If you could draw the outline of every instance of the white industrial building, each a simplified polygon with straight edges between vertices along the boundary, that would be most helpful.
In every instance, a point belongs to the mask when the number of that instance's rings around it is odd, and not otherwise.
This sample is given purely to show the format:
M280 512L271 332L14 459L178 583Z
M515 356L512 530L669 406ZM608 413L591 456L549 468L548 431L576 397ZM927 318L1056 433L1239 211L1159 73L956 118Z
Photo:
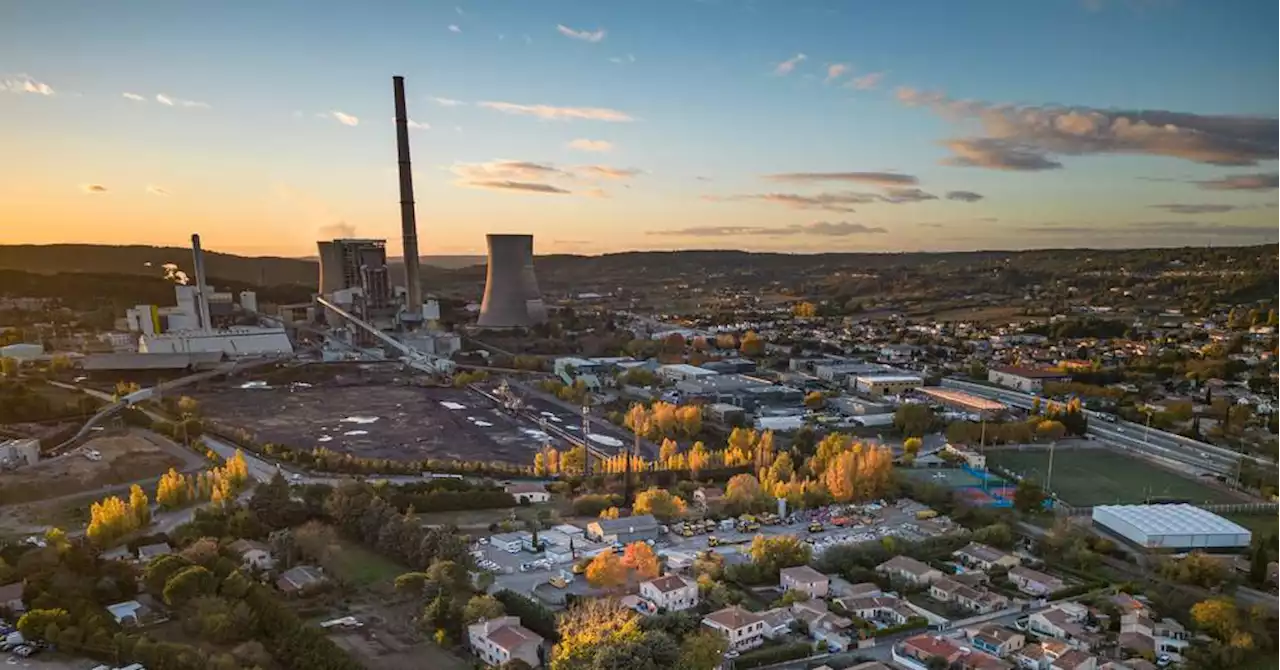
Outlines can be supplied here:
M220 352L230 357L269 354L291 354L293 349L285 330L281 328L237 327L213 331L189 331L140 336L139 353L175 353Z
M1251 531L1220 516L1188 504L1165 504L1161 505L1107 505L1093 507L1092 522L1143 548L1184 550L1195 549L1222 549L1246 547L1251 543Z
M41 344L31 343L16 343L0 347L0 358L11 358L23 363L36 360L44 355L44 348Z

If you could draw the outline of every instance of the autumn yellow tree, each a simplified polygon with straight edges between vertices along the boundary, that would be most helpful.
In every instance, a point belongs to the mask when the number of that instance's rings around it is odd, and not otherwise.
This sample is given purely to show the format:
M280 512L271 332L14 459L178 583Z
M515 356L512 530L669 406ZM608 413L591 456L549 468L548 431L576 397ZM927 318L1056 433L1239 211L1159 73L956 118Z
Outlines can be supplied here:
M826 396L820 391L812 391L805 396L803 401L805 406L811 409L815 410L823 408L826 402Z
M817 308L813 303L805 301L797 303L791 308L794 316L802 318L811 318L817 316Z
M669 438L665 438L661 444L659 458L662 463L666 463L673 456L679 452L679 446L675 441Z
M150 525L151 519L150 501L140 485L135 484L130 487L130 494L129 507L132 515L135 528L141 528Z
M834 499L839 502L864 501L882 496L889 486L892 468L892 456L888 449L877 445L854 443L849 450L840 453L830 460L823 475L823 480Z
M604 519L618 519L620 515L620 510L616 507L608 507L600 512L599 518Z
M588 582L594 587L606 589L616 588L625 583L627 568L613 551L606 550L596 555L588 565L585 572Z
M701 441L698 441L693 444L688 454L688 465L690 470L697 476L701 471L710 467L711 463L710 453Z
M742 338L739 348L743 356L759 356L763 354L765 350L765 344L758 334L753 331L748 331Z
M176 509L188 503L186 482L184 477L171 467L168 472L162 475L157 486L156 497L156 503L167 509Z
M635 542L626 546L622 560L624 567L634 571L641 580L648 580L658 576L660 568L658 558L651 547L646 542Z
M1238 632L1240 622L1238 608L1232 600L1224 597L1220 597L1198 602L1192 607L1191 614L1195 625L1216 638L1228 643Z
M556 627L561 639L553 648L549 661L550 670L582 670L607 666L597 665L596 660L603 650L629 648L638 644L644 635L639 622L639 615L612 599L591 599L568 610L560 618Z
M680 431L687 437L691 439L701 433L703 421L702 408L697 405L683 405L676 410L677 420Z
M682 499L661 488L653 487L640 493L636 498L633 509L634 514L649 514L665 523L684 515L687 510L687 505Z

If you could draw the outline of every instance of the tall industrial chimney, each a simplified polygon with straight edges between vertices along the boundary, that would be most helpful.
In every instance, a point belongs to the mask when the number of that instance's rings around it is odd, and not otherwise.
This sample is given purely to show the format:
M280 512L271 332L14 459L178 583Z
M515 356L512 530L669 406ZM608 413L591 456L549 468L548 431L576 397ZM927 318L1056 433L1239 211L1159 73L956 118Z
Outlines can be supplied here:
M211 330L212 326L209 308L208 297L209 289L207 285L203 254L199 234L191 234L194 271L196 276L197 304L198 318L202 330Z
M406 272L406 314L417 316L421 314L422 302L416 224L410 156L408 125L404 85L404 77L394 75L393 81L397 143L400 198L403 245L403 255Z

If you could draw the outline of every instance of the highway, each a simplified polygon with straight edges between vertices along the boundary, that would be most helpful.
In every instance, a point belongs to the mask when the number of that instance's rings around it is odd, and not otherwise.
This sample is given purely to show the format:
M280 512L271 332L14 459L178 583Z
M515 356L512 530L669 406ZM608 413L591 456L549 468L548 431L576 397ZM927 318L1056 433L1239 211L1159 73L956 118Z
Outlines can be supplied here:
M1263 467L1276 468L1276 462L1223 448L1143 425L1118 419L1114 423L1103 419L1104 413L1086 410L1089 419L1087 432L1090 437L1123 449L1141 452L1149 456L1189 467L1200 473L1210 473L1231 478L1235 476L1241 460L1247 459ZM1036 396L1007 389L1003 389L952 378L943 378L942 386L1001 401L1022 409L1032 409Z

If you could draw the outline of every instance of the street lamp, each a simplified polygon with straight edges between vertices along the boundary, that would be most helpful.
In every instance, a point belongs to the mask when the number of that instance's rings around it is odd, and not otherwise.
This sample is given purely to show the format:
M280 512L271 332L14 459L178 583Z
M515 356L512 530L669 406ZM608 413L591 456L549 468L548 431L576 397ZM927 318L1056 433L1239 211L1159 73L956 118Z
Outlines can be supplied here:
M591 472L590 465L590 422L589 418L590 412L590 396L589 392L584 395L581 408L582 418L582 431L584 451L584 476L590 476Z

